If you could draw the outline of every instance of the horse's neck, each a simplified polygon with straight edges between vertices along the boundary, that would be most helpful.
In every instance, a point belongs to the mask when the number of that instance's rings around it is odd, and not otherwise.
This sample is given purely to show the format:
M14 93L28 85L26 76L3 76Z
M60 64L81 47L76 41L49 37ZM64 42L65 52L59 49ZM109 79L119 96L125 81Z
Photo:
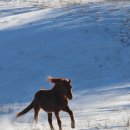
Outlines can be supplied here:
M56 87L59 87L55 85L54 86L52 89L53 93L56 93L54 94L60 97L60 98L64 98L66 96L62 94L61 94L60 90Z
M52 89L53 93L57 94L61 93L60 92L57 87L59 86L54 85Z

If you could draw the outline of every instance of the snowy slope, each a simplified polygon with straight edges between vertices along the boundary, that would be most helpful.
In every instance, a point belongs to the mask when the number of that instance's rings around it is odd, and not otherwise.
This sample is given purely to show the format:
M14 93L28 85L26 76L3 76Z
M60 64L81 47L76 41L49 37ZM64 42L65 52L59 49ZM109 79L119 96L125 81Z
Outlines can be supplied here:
M1 102L16 101L26 100L28 98L32 97L33 93L44 85L45 87L49 87L46 78L49 75L60 77L70 77L73 81L74 89L80 89L80 87L88 89L106 86L109 86L115 84L126 83L130 81L130 53L129 24L129 6L120 4L116 7L110 3L100 3L94 4L93 3L80 6L71 6L62 8L46 9L28 12L5 17L0 19L1 30L0 33L0 49L0 72L1 70L0 77L1 87L2 91L0 93L1 97L0 98ZM9 88L9 95L4 94ZM22 100L21 97L24 93L26 95ZM18 92L14 95L14 91Z
M78 3L74 1L72 5L66 6L67 2L68 1L57 4L53 1L50 5L46 3L44 6L42 2L37 3L33 2L21 2L19 5L18 1L13 4L16 6L12 6L13 2L9 1L8 7L3 1L0 1L0 79L0 122L2 122L2 126L0 126L0 130L5 128L8 130L18 130L22 128L22 130L29 129L27 130L35 129L35 126L42 130L43 124L47 130L49 127L46 118L46 114L41 115L41 121L39 121L44 123L37 126L33 125L33 112L28 113L25 117L21 117L18 121L14 118L16 111L20 110L31 101L35 92L41 88L49 88L52 86L47 82L46 77L49 75L57 77L64 77L71 78L73 82L74 96L74 101L71 102L71 106L75 113L77 125L77 130L109 129L125 129L129 124L129 110L130 98L129 94L130 86L130 30L130 4L128 1L122 2L101 2L79 1L82 3ZM70 128L69 124L68 116L63 114L63 126L66 130Z

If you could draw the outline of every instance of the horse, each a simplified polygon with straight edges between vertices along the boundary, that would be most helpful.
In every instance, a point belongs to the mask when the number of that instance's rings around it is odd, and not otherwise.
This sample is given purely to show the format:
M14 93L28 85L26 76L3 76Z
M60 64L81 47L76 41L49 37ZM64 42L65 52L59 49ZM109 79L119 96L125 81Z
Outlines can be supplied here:
M57 122L59 127L59 130L62 130L61 121L59 114L60 111L63 111L68 113L70 117L71 121L71 128L75 128L75 122L72 110L69 108L68 104L68 100L71 100L73 98L72 93L72 87L71 82L73 81L63 78L58 78L48 77L48 80L55 85L49 90L42 89L37 92L36 93L33 100L25 109L20 112L16 114L16 117L18 117L25 114L32 109L34 109L34 119L36 122L37 124L38 120L38 117L40 109L43 109L46 113L47 111L48 116L48 120L50 127L51 130L55 130L54 129L52 122L52 113L54 113L56 118L57 118Z

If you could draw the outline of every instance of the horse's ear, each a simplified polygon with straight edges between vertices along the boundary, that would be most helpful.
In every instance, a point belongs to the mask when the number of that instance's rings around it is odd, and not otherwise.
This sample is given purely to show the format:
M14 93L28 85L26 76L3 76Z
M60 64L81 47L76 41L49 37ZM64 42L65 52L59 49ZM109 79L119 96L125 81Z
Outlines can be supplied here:
M71 79L67 82L71 83L73 81Z

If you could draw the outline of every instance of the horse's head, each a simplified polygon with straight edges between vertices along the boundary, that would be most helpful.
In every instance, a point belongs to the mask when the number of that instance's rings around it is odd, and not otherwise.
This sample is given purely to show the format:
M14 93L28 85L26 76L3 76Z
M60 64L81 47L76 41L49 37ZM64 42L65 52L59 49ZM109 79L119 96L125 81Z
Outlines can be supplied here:
M50 82L56 84L54 85L55 89L57 89L60 93L61 95L65 96L70 100L71 100L73 96L72 95L72 89L71 80L66 79L62 78L56 78L48 77L48 79Z

